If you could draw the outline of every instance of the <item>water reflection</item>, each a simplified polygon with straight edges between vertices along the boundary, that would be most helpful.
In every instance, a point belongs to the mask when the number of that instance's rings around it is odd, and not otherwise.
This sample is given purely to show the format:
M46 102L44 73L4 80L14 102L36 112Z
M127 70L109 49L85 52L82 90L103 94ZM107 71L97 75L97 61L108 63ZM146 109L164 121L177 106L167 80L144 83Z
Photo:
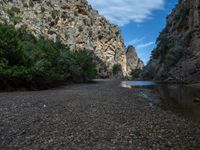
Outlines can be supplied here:
M149 86L153 86L158 85L158 83L151 81L124 81L121 83L128 85L126 86L137 87Z
M200 99L200 90L196 88L185 86L187 85L160 85L155 89L157 93L160 97L160 106L164 109L168 109L173 110L173 111L185 116L186 117L195 121L200 121L200 103L198 103L198 99Z
M154 106L155 105L157 105L166 110L170 110L180 115L198 122L200 122L200 89L192 87L186 86L188 85L168 84L159 84L154 82L148 81L126 81L128 82L123 82L123 87L134 88L139 88L144 90L142 90L149 98L153 99ZM147 90L150 90L154 92L147 92ZM154 97L156 96L157 98Z
M131 88L133 87L126 82L128 81L122 81L121 83L121 87L127 88Z

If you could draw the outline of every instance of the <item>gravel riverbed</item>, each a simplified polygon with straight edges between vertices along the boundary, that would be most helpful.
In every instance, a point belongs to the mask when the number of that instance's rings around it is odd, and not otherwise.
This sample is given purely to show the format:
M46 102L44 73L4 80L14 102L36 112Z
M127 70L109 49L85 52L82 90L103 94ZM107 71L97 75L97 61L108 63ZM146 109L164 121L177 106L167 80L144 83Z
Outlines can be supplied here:
M42 91L14 92L4 92L0 93L0 150L19 149L32 149L36 150L43 149L93 149L91 150L100 149L120 149L124 150L129 149L176 149L200 149L200 124L184 119L169 111L165 111L156 106L152 107L138 92L142 93L142 89L134 89L122 88L119 81L105 80L100 80L96 83L90 84L82 84L72 85L61 88Z

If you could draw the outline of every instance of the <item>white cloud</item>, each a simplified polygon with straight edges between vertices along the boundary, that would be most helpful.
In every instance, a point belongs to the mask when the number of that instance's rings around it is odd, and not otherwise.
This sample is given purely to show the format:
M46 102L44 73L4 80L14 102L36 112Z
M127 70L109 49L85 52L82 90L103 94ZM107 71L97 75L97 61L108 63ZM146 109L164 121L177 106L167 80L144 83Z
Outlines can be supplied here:
M146 43L140 44L135 47L138 49L145 48L155 44L154 42L150 42Z
M113 23L115 23L121 26L122 26L131 22L132 21L138 23L143 22L146 20L151 18L153 16L151 15L153 10L163 9L164 5L164 0L88 0L91 5L96 9L103 15Z
M143 39L144 41L146 37L142 37L140 38L136 38L126 43L128 44L125 45L135 45L143 41Z

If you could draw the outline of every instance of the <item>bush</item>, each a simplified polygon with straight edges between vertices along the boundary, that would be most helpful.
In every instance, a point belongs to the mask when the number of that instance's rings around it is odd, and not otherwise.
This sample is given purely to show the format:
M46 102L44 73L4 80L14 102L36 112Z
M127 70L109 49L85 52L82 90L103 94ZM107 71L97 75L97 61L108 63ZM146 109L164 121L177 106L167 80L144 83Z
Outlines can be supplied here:
M179 12L177 12L174 16L174 20L178 21L179 20L184 21L185 15L186 17L189 12L189 7L190 5L188 0L187 2L185 2L179 10Z
M159 48L160 48L161 52L160 53L164 55L165 55L170 48L174 46L174 42L171 38L170 40L168 33L167 33L164 31L166 30L162 31L157 39L156 43Z
M35 83L39 84L38 86L43 83L48 83L58 81L74 80L79 81L84 81L89 80L95 77L96 73L95 66L90 57L85 50L81 51L71 51L69 47L59 42L54 43L53 41L47 40L43 38L37 39L32 35L23 30L17 30L11 26L5 25L0 24L0 76L1 88L6 85L12 86L10 79L17 81L23 82L22 86L35 86ZM4 80L4 84L2 84L2 80ZM38 81L42 81L41 83Z
M95 77L97 72L95 68L94 62L93 64L92 62L92 58L90 57L89 56L87 52L85 51L87 50L81 50L77 51L74 51L72 55L73 60L75 60L73 66L72 64L73 69L70 71L72 72L74 77L78 77L79 79L82 78L84 80L88 80Z
M136 79L140 77L139 76L142 71L141 69L135 69L134 71L133 69L131 73L132 79Z
M158 59L158 58L160 59L160 63L164 63L163 62L166 56L170 50L171 49L175 46L175 42L171 37L170 39L169 33L167 33L164 29L161 33L160 31L159 37L158 37L156 42L157 48L154 49L151 53L151 59L150 57L151 61L153 59Z
M160 54L160 51L157 49L153 49L151 53L151 58L149 59L158 59Z
M183 52L183 48L181 46L177 46L171 49L170 50L167 55L166 54L165 61L164 62L166 66L171 66L175 64L179 61L182 56Z
M7 9L9 10L7 11L10 16L14 16L16 14L20 13L20 9L17 7L12 7L11 9Z
M10 18L13 23L16 24L21 22L22 20L22 18L17 16L13 16Z
M115 75L122 71L121 65L119 64L114 64L113 67L113 74Z

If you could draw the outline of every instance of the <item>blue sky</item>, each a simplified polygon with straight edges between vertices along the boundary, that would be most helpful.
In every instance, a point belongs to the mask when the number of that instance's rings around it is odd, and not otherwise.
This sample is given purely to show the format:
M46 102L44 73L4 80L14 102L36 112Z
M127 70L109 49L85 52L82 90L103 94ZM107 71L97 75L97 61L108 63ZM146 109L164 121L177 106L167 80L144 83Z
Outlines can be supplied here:
M136 49L139 57L143 60L145 64L148 62L152 50L155 46L155 42L157 37L164 27L166 22L166 17L171 11L177 3L178 0L88 0L93 7L98 10L100 14L104 16L111 22L120 26L122 36L123 36L126 46L133 45Z

